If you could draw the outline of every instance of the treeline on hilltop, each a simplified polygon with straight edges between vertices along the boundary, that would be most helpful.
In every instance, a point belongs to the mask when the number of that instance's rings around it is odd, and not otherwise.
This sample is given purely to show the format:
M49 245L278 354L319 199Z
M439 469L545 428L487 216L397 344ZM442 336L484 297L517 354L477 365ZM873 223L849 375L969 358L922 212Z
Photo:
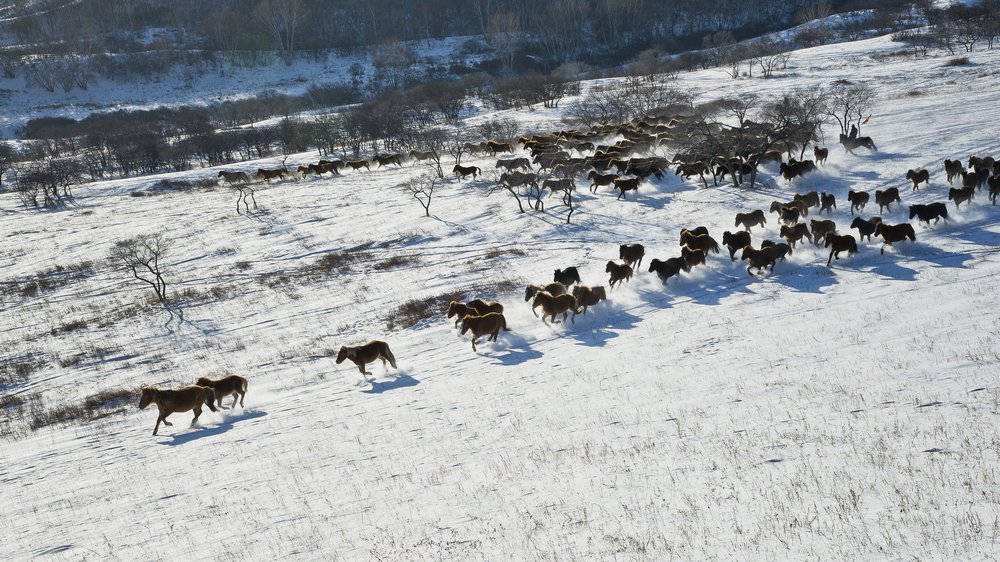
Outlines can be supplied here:
M717 30L741 30L744 37L809 19L824 12L871 7L885 8L907 3L898 1L838 0L526 0L236 0L74 0L33 0L17 2L8 7L4 26L25 53L55 53L84 55L107 52L122 53L162 49L201 49L218 52L277 51L290 58L297 51L358 48L395 40L437 39L455 36L481 36L506 49L510 41L555 65L581 58L628 52L656 43L669 50L681 37L696 38Z

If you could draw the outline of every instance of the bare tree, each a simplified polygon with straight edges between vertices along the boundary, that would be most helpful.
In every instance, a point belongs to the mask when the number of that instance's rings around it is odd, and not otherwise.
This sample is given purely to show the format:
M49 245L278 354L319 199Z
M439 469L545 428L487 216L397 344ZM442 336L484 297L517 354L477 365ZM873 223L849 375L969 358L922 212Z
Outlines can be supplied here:
M277 43L283 59L287 66L291 64L294 52L296 40L296 32L306 20L308 15L308 10L302 0L261 0L256 6L253 13L254 18Z
M109 255L111 261L130 271L136 279L149 284L155 292L160 302L166 302L166 289L167 285L163 278L163 273L161 261L170 250L171 244L165 239L161 233L141 235L116 242Z
M835 86L829 94L828 115L836 119L840 127L842 134L847 134L852 124L858 128L859 132L864 120L871 115L871 111L877 99L877 94L872 87L864 83Z
M505 70L510 73L513 65L514 54L521 40L521 26L518 17L510 12L500 12L492 15L485 30L486 39L498 52L501 56L501 61Z
M431 204L435 187L440 180L432 174L425 174L409 180L402 185L405 190L421 204L425 211L425 216L429 218L429 208Z

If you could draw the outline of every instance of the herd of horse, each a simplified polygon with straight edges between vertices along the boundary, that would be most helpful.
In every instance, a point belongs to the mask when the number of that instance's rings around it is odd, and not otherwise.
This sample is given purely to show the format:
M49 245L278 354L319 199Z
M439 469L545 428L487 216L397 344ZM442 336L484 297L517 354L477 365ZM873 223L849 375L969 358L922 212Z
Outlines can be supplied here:
M748 167L777 162L780 175L790 183L825 166L830 150L814 145L814 160L785 159L777 150L731 162L717 161L715 167L687 158L668 159L646 155L670 136L670 130L683 124L678 118L663 119L647 118L628 127L600 127L587 131L567 131L519 137L516 142L531 155L497 159L495 168L502 171L497 182L510 187L530 186L536 189L540 201L543 188L567 196L576 188L576 177L585 175L594 194L601 185L619 191L619 200L651 176L662 178L666 170L675 167L675 174L687 178L703 174L750 173ZM761 208L735 214L734 231L723 231L720 245L704 225L680 231L678 256L650 259L647 272L655 273L665 286L671 278L708 263L709 256L727 248L731 262L744 261L750 277L771 271L804 241L829 250L827 266L844 254L851 256L859 251L858 240L882 239L881 255L887 246L907 240L916 241L916 232L910 223L887 224L881 216L902 200L898 188L893 187L873 192L848 191L847 198L852 219L848 230L857 230L858 237L840 231L834 219L816 218L803 222L815 208L817 216L832 215L837 206L833 193L795 193L790 201L772 201L768 214ZM642 243L621 244L618 259L606 262L607 287L582 285L578 268L555 269L552 283L526 286L525 297L536 317L541 307L543 323L572 320L608 298L608 292L630 281L640 268L646 252ZM174 390L143 387L140 408L155 402L160 412L153 434L172 412L193 411L195 424L205 404L215 412L215 403L230 394L242 407L247 385L245 378L234 375L217 381L201 377L194 385ZM403 165L406 161L441 160L436 151L411 150L408 154L389 154L361 160L324 160L295 169L258 169L252 178L247 172L219 171L218 177L236 187L249 185L253 180L300 179L308 175L341 174L342 170ZM1000 193L1000 161L988 156L971 156L966 167L961 160L944 160L944 167L949 185L960 179L961 187L950 187L947 198L959 208L985 186L994 205ZM474 352L481 336L496 342L500 331L509 331L502 303L477 300L450 303L446 314L463 336L469 332ZM374 340L358 347L342 346L335 363L351 360L367 380L366 365L379 360L396 368L396 361L386 341ZM946 202L909 205L909 217L929 226L949 218ZM465 153L493 155L517 152L514 143L490 140L464 146ZM766 226L769 215L777 215L779 241L763 239L756 248L753 244L751 229ZM839 137L847 153L861 147L878 150L870 137L859 137L853 132ZM918 168L905 173L914 190L930 185L930 171ZM478 167L456 164L451 172L460 178L478 178L483 171ZM878 216L860 217L872 197L879 208ZM598 144L610 134L624 137L614 144Z

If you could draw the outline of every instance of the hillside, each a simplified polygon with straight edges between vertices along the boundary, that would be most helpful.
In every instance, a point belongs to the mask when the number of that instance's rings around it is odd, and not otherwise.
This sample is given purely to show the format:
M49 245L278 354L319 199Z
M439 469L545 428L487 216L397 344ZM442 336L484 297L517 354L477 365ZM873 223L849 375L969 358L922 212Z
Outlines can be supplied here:
M704 102L749 89L765 97L842 80L869 83L881 96L865 133L877 141L878 151L847 154L827 131L830 159L818 172L789 184L770 165L759 188L710 187L672 175L645 183L621 202L606 188L593 195L581 186L571 224L554 196L545 212L521 213L503 190L492 194L494 159L463 159L487 171L483 180L449 179L435 190L429 218L400 184L427 169L414 164L259 187L256 212L237 214L229 188L160 189L216 176L219 168L76 186L72 205L53 211L26 210L13 193L0 193L3 230L0 346L8 364L24 364L31 374L3 387L4 396L37 397L35 408L74 404L97 392L150 385L179 386L204 375L240 374L250 379L245 409L205 412L195 428L181 412L153 438L154 411L125 406L96 421L26 430L15 416L31 417L25 408L6 407L8 439L0 443L0 558L73 560L468 559L981 559L996 553L1000 531L998 330L991 282L1000 271L1000 212L982 192L935 227L914 224L918 241L895 244L880 255L880 241L861 242L859 253L826 266L827 252L805 244L768 274L748 277L745 262L729 263L725 251L664 287L644 264L678 254L679 229L703 224L720 240L736 214L813 189L835 194L839 206L831 216L843 233L852 221L846 192L899 187L903 201L882 216L887 223L907 222L909 204L948 201L943 159L1000 153L994 85L1000 54L977 50L968 65L948 66L946 57L887 56L901 47L885 37L794 52L787 69L769 80L732 80L720 69L680 74L676 83ZM630 241L648 249L641 272L573 322L546 326L523 301L525 284L549 281L554 269L578 265L585 285L605 284L604 264ZM157 231L173 242L165 267L175 301L165 308L149 300L150 290L105 263L114 241ZM406 328L408 302L437 307L454 295L501 300L511 330L475 352L442 312ZM352 364L333 361L338 348L378 338L391 344L399 369L370 365L375 381L364 381ZM570 99L559 108L478 116L517 118L528 131L559 130ZM906 170L923 166L931 171L930 186L911 192ZM753 230L754 243L779 237L775 214L765 230ZM289 166L315 161L312 152L288 159ZM278 164L271 160L246 163L247 171ZM25 292L31 279L48 284Z

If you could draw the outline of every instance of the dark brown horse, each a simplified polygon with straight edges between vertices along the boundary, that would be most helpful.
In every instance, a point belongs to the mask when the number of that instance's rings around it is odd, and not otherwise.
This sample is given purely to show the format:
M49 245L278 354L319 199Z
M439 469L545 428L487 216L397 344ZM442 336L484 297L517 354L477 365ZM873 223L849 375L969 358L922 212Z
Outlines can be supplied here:
M457 164L453 168L453 173L463 179L468 175L472 175L475 180L481 172L481 168L474 166L464 166Z
M491 312L483 315L474 315L466 316L462 319L461 334L464 335L467 331L472 331L472 345L473 351L476 351L476 343L479 337L489 334L488 341L496 341L500 331L507 329L505 318L502 313Z
M619 256L622 261L637 270L641 266L641 262L644 256L645 250L642 244L634 243L636 244L624 244L619 246Z
M349 160L345 162L345 165L353 170L358 170L363 167L370 172L370 164L368 160Z
M961 203L971 201L975 194L975 187L966 186L960 189L956 188L949 188L949 195L948 199L954 201L957 209L959 208Z
M225 408L222 402L223 398L231 395L233 398L233 402L230 408L235 408L238 399L240 407L244 406L243 402L247 389L247 381L244 377L236 375L231 375L220 379L213 379L206 377L201 377L196 380L195 384L199 386L212 388L214 391L214 396L220 408Z
M851 235L845 235L829 234L826 238L825 246L831 249L827 265L831 264L832 259L839 259L839 253L846 251L849 257L858 251L856 239Z
M893 187L885 190L875 190L875 202L879 205L880 209L880 216L885 208L891 213L891 208L890 204L893 202L901 202L898 188Z
M349 359L359 368L359 372L364 376L373 374L365 369L365 365L381 358L384 368L387 361L393 368L397 368L394 356L386 342L378 340L373 340L363 345L354 347L342 346L336 359L337 364L342 363L345 359Z
M854 210L862 211L870 199L870 195L864 191L856 191L850 190L847 197L849 203L851 203L851 214L854 215Z
M161 422L168 426L173 425L165 419L174 412L193 411L194 415L191 425L195 424L202 411L202 404L207 405L213 411L217 411L214 405L215 399L215 392L210 388L193 385L173 390L159 389L151 386L142 388L139 405L139 409L144 409L151 403L156 404L159 412L158 418L154 427L153 435L156 435Z
M825 210L830 214L832 214L832 210L836 208L836 199L834 195L823 192L820 195L820 215Z
M597 304L601 301L607 299L607 295L603 286L594 286L594 287L579 285L573 286L573 295L576 300L576 304L577 308L582 309L582 313L586 314L588 308Z
M884 223L880 223L876 225L874 234L883 239L883 245L879 254L884 254L885 245L891 245L892 243L902 241L908 238L913 242L916 240L914 228L908 223L904 223L893 225L889 225Z
M613 261L608 261L606 265L606 273L609 273L609 284L612 290L617 282L619 285L622 280L629 281L633 274L633 268L626 264L619 264Z
M915 170L909 169L906 174L906 178L913 182L913 186L911 191L915 191L919 189L919 184L922 182L929 186L929 172L925 169Z
M738 227L742 225L745 231L749 232L753 226L766 225L766 217L762 209L757 209L748 213L736 213L735 222L734 226Z
M872 151L878 151L871 137L866 136L858 137L850 137L844 134L840 134L840 142L848 152L853 154L855 149L860 147L864 147Z
M745 247L751 245L751 234L747 231L738 231L734 234L726 230L723 235L723 244L730 250L731 261L735 261L735 253Z
M944 165L947 176L947 180L950 184L953 183L953 179L961 174L965 170L962 161L945 159L944 161Z
M551 295L556 296L566 294L568 288L562 283L557 281L542 286L536 285L527 285L525 293L525 303L531 300L540 292L545 292Z
M781 226L779 234L783 238L789 243L793 251L797 243L803 238L807 238L811 242L813 242L813 238L807 225L803 223L798 223L792 226L786 225Z
M824 165L828 157L829 152L829 148L822 148L818 146L814 146L814 154L815 160L817 164Z
M871 236L875 234L876 226L882 222L881 217L871 217L870 219L866 220L856 216L850 227L858 229L859 233L859 237L862 241L867 238L871 242Z

